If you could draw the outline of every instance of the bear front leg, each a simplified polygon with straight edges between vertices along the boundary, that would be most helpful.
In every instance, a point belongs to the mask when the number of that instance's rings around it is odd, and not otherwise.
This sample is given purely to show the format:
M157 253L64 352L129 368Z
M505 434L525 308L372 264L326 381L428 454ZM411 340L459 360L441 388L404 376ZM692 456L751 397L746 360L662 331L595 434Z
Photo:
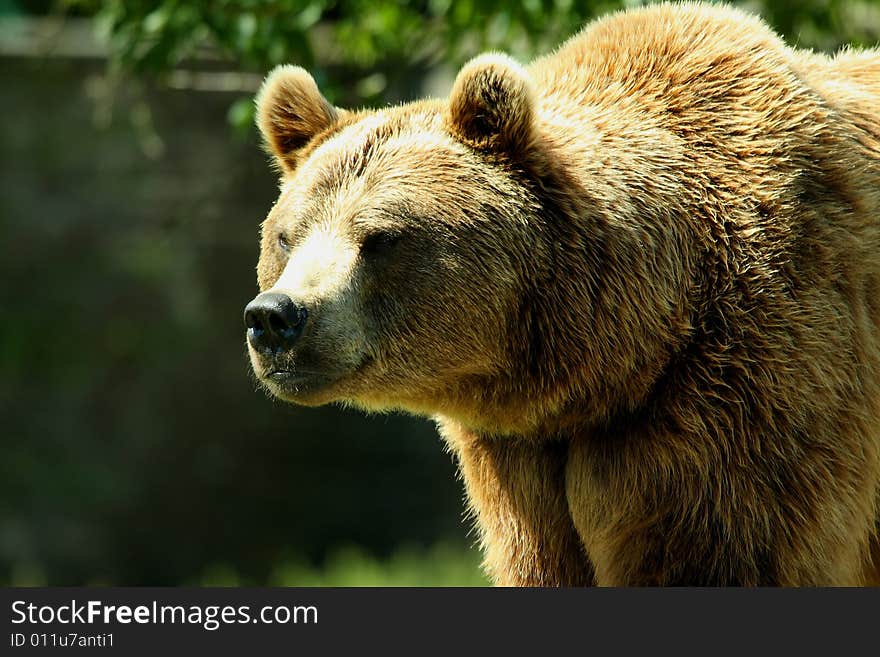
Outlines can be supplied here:
M581 586L593 584L593 571L569 514L564 485L567 443L534 442L512 437L478 437L445 426L444 435L458 458L470 506L476 518L485 555L484 567L497 586Z

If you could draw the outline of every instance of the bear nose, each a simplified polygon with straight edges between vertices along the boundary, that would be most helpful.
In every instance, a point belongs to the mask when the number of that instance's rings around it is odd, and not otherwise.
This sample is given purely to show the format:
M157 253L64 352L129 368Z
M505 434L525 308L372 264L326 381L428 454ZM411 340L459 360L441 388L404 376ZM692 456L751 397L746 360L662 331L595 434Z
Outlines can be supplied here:
M301 334L307 317L306 308L296 304L288 295L281 293L269 292L259 294L245 307L244 318L249 342L257 349L263 351L281 351L291 348Z

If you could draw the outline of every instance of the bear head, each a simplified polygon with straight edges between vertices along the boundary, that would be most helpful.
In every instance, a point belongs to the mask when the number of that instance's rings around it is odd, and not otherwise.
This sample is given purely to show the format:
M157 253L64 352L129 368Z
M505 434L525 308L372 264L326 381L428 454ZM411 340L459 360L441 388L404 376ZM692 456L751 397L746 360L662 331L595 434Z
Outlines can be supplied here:
M545 140L536 128L536 100L529 72L504 54L483 54L460 70L447 100L427 100L372 111L347 111L331 106L306 70L291 66L277 67L267 78L257 98L257 124L280 174L280 195L263 224L257 277L261 293L246 308L249 354L257 380L276 397L299 404L349 403L368 410L404 409L418 414L439 415L494 432L517 431L560 409L582 385L582 368L560 360L576 353L581 364L591 357L584 314L589 315L594 276L582 261L593 248L562 217L567 196L548 171ZM577 254L578 266L570 271L560 251Z

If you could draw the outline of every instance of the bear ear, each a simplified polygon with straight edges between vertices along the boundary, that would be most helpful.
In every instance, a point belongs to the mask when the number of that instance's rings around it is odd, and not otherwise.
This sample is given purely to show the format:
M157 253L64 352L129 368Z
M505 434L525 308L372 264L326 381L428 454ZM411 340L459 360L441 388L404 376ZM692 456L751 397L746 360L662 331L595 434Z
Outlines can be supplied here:
M314 136L335 124L343 112L334 107L323 97L311 75L301 67L289 65L281 65L274 68L266 78L256 98L256 121L267 149L275 158L282 172L291 173L298 164L297 154Z
M447 123L452 133L467 144L482 150L516 152L528 148L533 140L534 95L530 76L522 66L507 55L496 53L488 53L476 57L463 67L457 76L450 94Z

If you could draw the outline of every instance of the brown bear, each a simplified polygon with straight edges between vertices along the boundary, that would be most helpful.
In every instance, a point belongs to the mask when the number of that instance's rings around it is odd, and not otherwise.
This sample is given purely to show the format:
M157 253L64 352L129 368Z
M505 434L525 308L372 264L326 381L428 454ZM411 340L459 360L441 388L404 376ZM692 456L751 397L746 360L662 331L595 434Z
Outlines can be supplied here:
M733 8L684 3L620 12L592 23L556 51L524 67L502 54L479 55L459 72L448 98L367 111L345 111L328 104L304 69L283 65L269 75L257 99L258 125L281 174L280 196L262 226L258 295L245 309L248 348L257 379L275 396L299 404L347 403L373 411L400 409L435 418L461 469L491 578L500 585L857 585L878 582L880 515L880 50L845 50L833 58L789 48L758 19Z

